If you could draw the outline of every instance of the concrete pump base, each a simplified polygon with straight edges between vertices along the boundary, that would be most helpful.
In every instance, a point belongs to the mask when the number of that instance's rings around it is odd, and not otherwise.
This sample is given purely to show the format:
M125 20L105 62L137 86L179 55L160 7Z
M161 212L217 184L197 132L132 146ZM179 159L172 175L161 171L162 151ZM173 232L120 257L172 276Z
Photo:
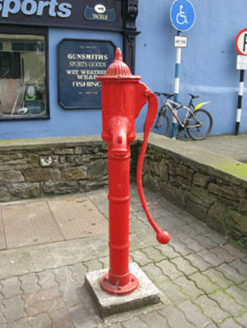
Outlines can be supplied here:
M95 302L101 316L105 317L119 313L128 311L136 309L144 306L156 304L160 302L159 291L157 288L149 279L141 269L136 263L130 263L129 267L131 272L139 281L139 287L135 291L130 294L123 296L119 296L111 295L102 290L100 286L100 278L108 272L108 269L101 270L88 273L85 278L85 282L88 289Z

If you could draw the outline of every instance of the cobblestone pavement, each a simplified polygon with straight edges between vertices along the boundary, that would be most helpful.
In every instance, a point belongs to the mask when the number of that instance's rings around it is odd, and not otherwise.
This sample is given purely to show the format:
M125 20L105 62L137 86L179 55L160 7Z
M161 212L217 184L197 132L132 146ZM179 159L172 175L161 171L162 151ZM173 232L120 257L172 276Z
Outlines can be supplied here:
M159 245L151 228L143 212L134 185L131 189L130 241L131 239L130 260L136 262L159 289L161 294L161 303L156 305L114 316L101 320L84 285L84 277L86 272L92 271L108 267L108 234L78 239L0 251L0 328L94 328L98 327L127 328L166 328L214 327L227 328L247 327L247 254L235 248L225 239L185 212L179 209L160 196L146 190L149 208L160 227L168 230L172 236L172 241L167 245ZM103 214L107 215L107 194L106 189L85 194L98 208Z

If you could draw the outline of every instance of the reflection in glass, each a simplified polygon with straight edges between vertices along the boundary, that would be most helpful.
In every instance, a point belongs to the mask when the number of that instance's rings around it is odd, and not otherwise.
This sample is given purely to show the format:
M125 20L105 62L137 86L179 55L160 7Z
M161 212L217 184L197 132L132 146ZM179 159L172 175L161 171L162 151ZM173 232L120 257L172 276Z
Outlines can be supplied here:
M45 37L37 35L0 34L0 117L7 118L34 117L47 116L47 106L45 77Z

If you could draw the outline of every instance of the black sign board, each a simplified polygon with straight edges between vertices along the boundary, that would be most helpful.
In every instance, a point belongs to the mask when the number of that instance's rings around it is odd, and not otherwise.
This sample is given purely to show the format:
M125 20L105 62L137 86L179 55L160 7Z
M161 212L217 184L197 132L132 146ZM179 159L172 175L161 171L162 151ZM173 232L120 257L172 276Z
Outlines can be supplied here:
M116 13L114 8L110 9L106 9L106 7L100 4L97 5L93 7L86 6L85 10L84 11L84 16L86 20L94 21L107 22L115 22L116 18Z
M58 56L58 100L60 105L65 109L101 108L101 89L100 82L96 81L96 76L105 75L107 67L113 62L116 46L110 41L88 40L63 39L57 46Z
M45 1L41 0L0 0L0 24L10 24L42 26L66 27L73 28L95 29L123 31L123 21L121 12L122 6L122 0L101 0L97 1L87 0L49 0Z

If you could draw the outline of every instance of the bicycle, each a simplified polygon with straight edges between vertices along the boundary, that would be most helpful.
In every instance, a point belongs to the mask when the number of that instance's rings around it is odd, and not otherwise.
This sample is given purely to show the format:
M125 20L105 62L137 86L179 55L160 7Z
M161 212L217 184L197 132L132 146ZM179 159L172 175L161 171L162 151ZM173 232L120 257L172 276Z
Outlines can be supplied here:
M175 118L178 123L178 134L182 131L186 129L188 134L192 139L197 140L202 140L206 138L210 133L213 125L213 121L212 117L209 112L201 108L204 104L205 105L211 102L203 102L196 105L193 104L193 100L200 97L190 94L191 99L187 107L183 105L170 99L170 98L175 97L175 94L169 94L165 93L155 92L158 97L162 96L166 96L166 103L159 108L157 117L154 125L154 129L158 130L163 126L165 126L165 130L164 135L168 135L170 124L169 119L167 115L167 109L169 109ZM176 111L181 109L181 108L185 109L186 113L184 119L182 120L177 116Z

